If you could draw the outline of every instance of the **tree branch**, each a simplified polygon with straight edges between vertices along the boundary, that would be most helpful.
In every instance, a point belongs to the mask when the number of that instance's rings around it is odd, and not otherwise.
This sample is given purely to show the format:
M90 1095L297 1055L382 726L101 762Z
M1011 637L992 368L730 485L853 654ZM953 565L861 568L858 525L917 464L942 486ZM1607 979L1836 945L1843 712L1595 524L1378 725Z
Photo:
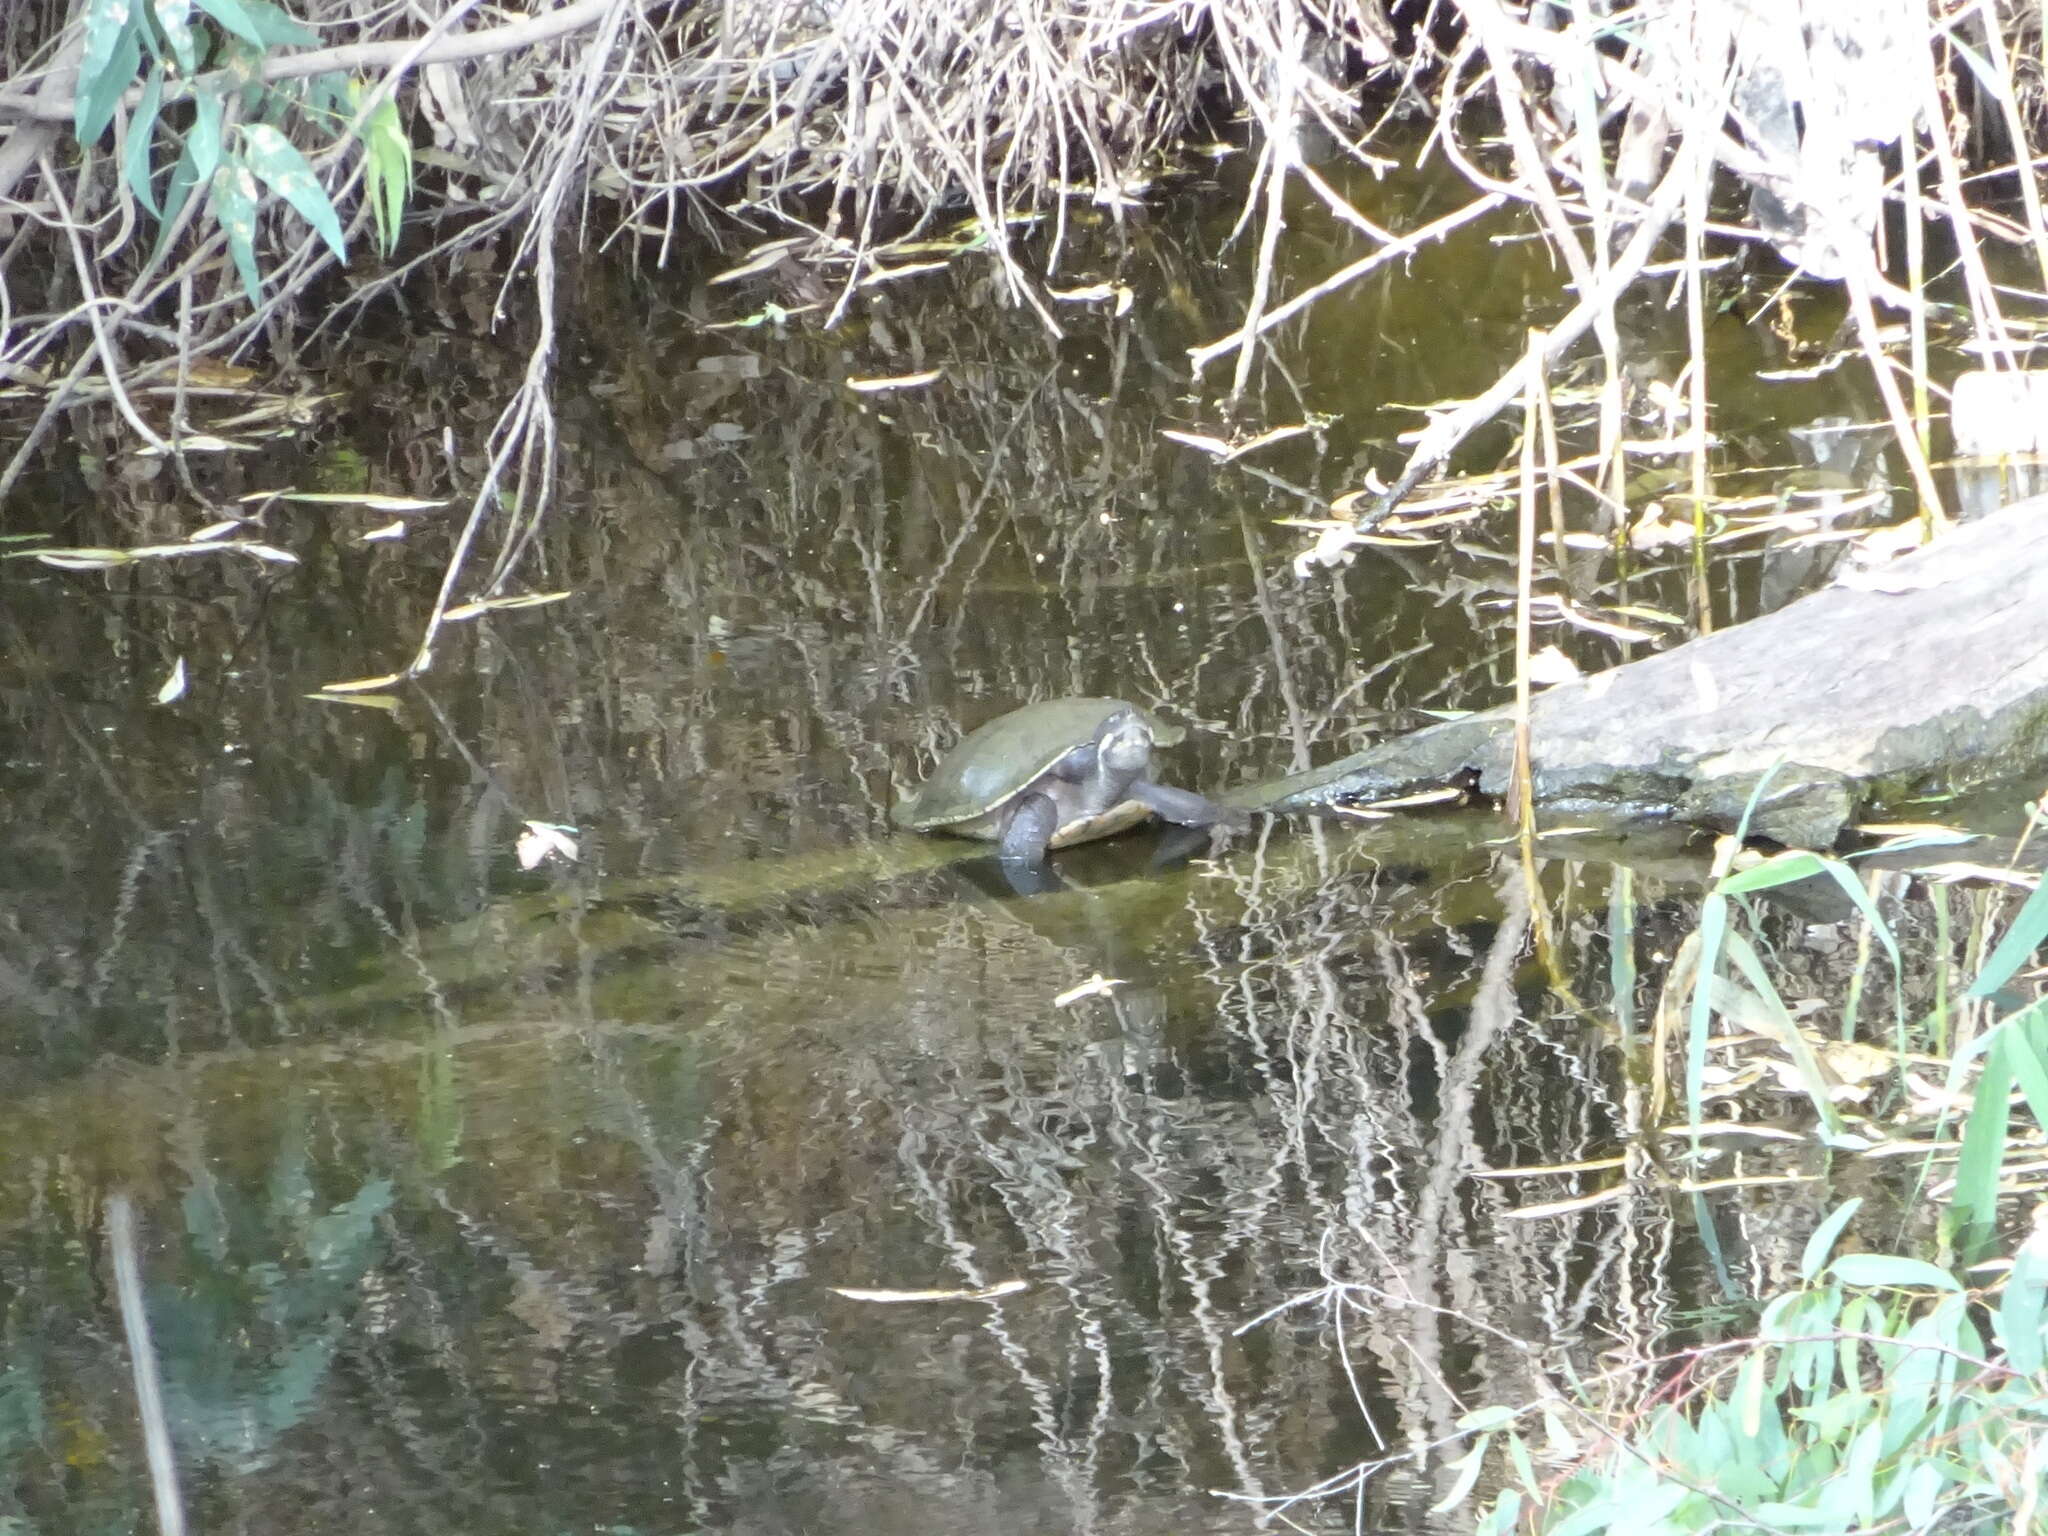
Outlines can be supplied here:
M579 0L563 8L474 33L442 38L413 55L419 40L390 40L350 44L266 59L260 76L265 83L335 71L372 71L409 59L414 64L448 63L489 56L530 47L594 25L617 8L637 4L637 0ZM66 123L74 117L77 70L74 65L53 70L34 92L0 90L0 116L40 123ZM220 71L165 88L164 102L188 98L205 82L239 85L231 71Z

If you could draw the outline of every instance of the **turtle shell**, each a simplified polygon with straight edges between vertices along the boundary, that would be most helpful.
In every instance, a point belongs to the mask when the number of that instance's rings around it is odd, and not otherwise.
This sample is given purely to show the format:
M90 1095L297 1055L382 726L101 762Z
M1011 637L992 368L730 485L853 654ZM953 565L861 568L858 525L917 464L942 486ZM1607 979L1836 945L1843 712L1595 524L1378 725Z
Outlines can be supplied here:
M1027 705L979 726L942 759L925 785L891 811L896 825L921 832L944 831L971 837L994 838L999 835L1001 810L1075 747L1090 741L1104 721L1120 710L1133 709L1152 730L1155 746L1171 746L1184 738L1184 731L1121 699L1071 696ZM1132 800L1096 816L1061 827L1052 842L1055 847L1106 835L1142 821L1150 812Z

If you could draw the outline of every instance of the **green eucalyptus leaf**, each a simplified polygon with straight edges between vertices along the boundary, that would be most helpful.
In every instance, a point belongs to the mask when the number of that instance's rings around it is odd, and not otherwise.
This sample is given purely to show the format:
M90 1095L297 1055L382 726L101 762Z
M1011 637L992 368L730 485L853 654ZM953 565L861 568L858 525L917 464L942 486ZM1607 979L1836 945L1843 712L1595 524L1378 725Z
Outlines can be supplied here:
M2009 1273L1997 1316L1998 1333L2006 1353L2007 1364L2026 1375L2040 1371L2048 1354L2048 1328L2044 1328L2044 1319L2048 1319L2048 1236L2037 1235L2023 1244Z
M181 73L189 77L197 71L197 55L191 21L192 0L153 0L153 9L158 27L165 39Z
M1800 1268L1801 1278L1810 1283L1818 1276L1841 1233L1860 1207L1863 1198L1859 1196L1849 1200L1831 1214L1815 1229L1804 1248Z
M91 145L105 132L125 90L133 83L141 62L140 21L134 9L134 0L88 0L84 21L85 35L81 54L74 118L75 131L80 144Z
M258 189L254 175L237 160L230 160L217 170L213 179L213 206L251 305L261 305L261 278L256 262L254 240Z
M1872 1287L1929 1288L1958 1292L1963 1288L1951 1273L1925 1261L1901 1256L1867 1253L1842 1255L1828 1266L1829 1272L1846 1284Z
M323 41L318 33L296 19L270 0L240 0L240 8L254 29L257 41L270 48L313 47Z
M1915 1529L1932 1528L1938 1508L1938 1498L1946 1480L1939 1463L1924 1461L1915 1465L1905 1476L1902 1501L1905 1513Z
M261 32L243 0L196 0L199 8L214 19L227 32L260 49L267 46Z
M186 141L196 180L203 182L211 178L221 163L224 103L217 87L208 83L201 83L194 89L194 119Z
M340 222L330 199L301 152L275 128L265 124L244 124L241 129L243 157L248 169L275 193L285 199L321 235L339 260L347 258Z
M153 263L161 259L179 216L193 190L205 181L196 168L192 138L188 133L179 158L174 166L165 192L159 233L151 258Z
M1431 1513L1441 1513L1454 1508L1465 1500L1477 1482L1484 1465L1488 1439L1482 1435L1465 1455L1446 1464L1444 1469L1456 1473L1449 1491L1431 1509Z
M160 62L150 70L130 122L123 154L123 176L139 201L151 214L161 216L152 183L151 151L154 144L164 81L164 68Z
M1772 1529L1845 1531L1851 1527L1841 1511L1833 1508L1812 1509L1802 1505L1773 1502L1758 1505L1752 1513Z

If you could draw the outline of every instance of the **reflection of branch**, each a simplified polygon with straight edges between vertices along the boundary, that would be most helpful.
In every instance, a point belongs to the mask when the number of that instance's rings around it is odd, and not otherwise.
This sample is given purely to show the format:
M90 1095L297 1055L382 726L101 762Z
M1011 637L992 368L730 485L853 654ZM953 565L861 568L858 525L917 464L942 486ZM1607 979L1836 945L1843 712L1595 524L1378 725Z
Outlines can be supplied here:
M1501 206L1507 200L1503 195L1491 193L1388 244L1336 272L1303 293L1260 316L1253 335L1261 334L1287 321L1324 295L1365 275L1383 265L1412 255L1421 247ZM1248 338L1242 328L1213 343L1189 351L1193 371L1198 373L1210 362L1242 346Z
M1632 237L1608 271L1605 282L1583 293L1574 308L1550 331L1543 352L1545 366L1555 366L1637 278L1683 203L1688 176L1705 173L1696 158L1704 147L1699 134L1690 134L1653 195ZM1532 354L1526 352L1488 391L1435 418L1418 440L1399 479L1354 521L1355 531L1366 532L1380 522L1471 433L1490 420L1521 392Z
M266 59L259 78L265 83L337 71L369 71L407 60L417 64L447 63L489 56L539 44L598 23L613 11L631 4L633 0L579 0L565 8L473 33L444 38L415 53L417 39L357 43ZM66 122L75 114L75 100L67 89L76 82L76 67L54 69L37 92L0 91L0 115L33 121ZM179 85L167 85L162 97L165 104L191 96L203 85L236 86L246 83L224 69Z

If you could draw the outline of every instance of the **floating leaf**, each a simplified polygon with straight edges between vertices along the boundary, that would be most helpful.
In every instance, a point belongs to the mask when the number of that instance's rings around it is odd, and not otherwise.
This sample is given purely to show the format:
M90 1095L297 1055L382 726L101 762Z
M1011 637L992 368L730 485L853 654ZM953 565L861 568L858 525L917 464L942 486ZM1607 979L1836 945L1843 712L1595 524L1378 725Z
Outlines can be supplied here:
M382 691L404 681L407 675L403 672L321 685L321 693L330 695L343 694L360 694Z
M379 511L396 512L420 511L440 508L448 504L447 499L425 499L366 492L302 492L288 491L261 492L242 497L244 501L268 497L301 504L316 505L353 505Z
M525 824L526 829L517 840L517 856L522 870L532 870L552 855L572 864L578 859L578 845L573 835L578 830L573 827L528 820Z
M187 690L187 671L185 662L181 655L176 661L169 675L156 693L156 703L167 704L174 702L183 696Z
M396 520L390 523L363 533L360 537L363 542L373 542L396 541L404 538L409 530L409 525L402 520Z
M115 549L71 548L19 552L33 557L44 563L60 569L103 569L129 563L132 558L127 551Z
M134 458L162 457L171 452L246 452L255 451L257 444L226 439L208 434L192 434L179 438L173 447L161 447L151 445L135 450Z
M1228 457L1233 451L1231 442L1211 435L1187 432L1175 429L1166 429L1161 432L1164 437L1220 458Z
M1097 996L1109 996L1117 986L1126 985L1122 980L1106 978L1099 971L1082 982L1056 996L1053 1000L1054 1007L1064 1008L1087 998Z
M847 379L847 388L858 393L868 394L919 388L934 382L942 376L942 369L933 369L918 373L892 377Z
M1938 883L1949 884L1969 880L2008 885L2027 890L2037 889L2041 878L2035 874L1967 861L1941 861L1913 867L1913 873Z
M1028 1283L1020 1279L1011 1279L991 1286L975 1289L902 1290L829 1286L834 1294L853 1300L885 1304L963 1301L988 1301L1020 1293L1028 1289Z
M1456 788L1440 788L1366 802L1356 802L1342 808L1353 811L1367 810L1386 812L1459 802L1465 798L1465 792Z
M710 323L703 328L712 331L731 329L749 329L771 324L781 324L794 317L812 312L822 307L818 304L808 304L788 308L769 302L760 311L736 320Z
M108 569L150 559L174 558L230 551L277 563L297 563L297 557L286 551L254 541L219 539L212 541L126 548L80 547L26 550L8 553L0 558L32 557L46 564L67 569Z
M293 207L322 236L338 260L347 261L341 224L330 198L301 152L279 130L267 124L255 123L241 126L242 143L248 169Z
M502 611L536 607L564 600L573 595L568 590L543 593L490 598L454 606L444 613L443 618L445 622L462 622L492 611Z
M788 254L803 243L803 237L792 237L769 242L755 248L744 262L710 277L707 281L707 286L717 286L736 282L771 270Z
M1313 429L1309 425L1298 423L1273 429L1247 440L1231 442L1209 435L1164 428L1161 434L1167 438L1210 454L1225 464L1263 447L1307 433Z
M857 286L863 289L917 275L946 270L951 265L947 260L911 263L893 267L879 267L860 280Z

